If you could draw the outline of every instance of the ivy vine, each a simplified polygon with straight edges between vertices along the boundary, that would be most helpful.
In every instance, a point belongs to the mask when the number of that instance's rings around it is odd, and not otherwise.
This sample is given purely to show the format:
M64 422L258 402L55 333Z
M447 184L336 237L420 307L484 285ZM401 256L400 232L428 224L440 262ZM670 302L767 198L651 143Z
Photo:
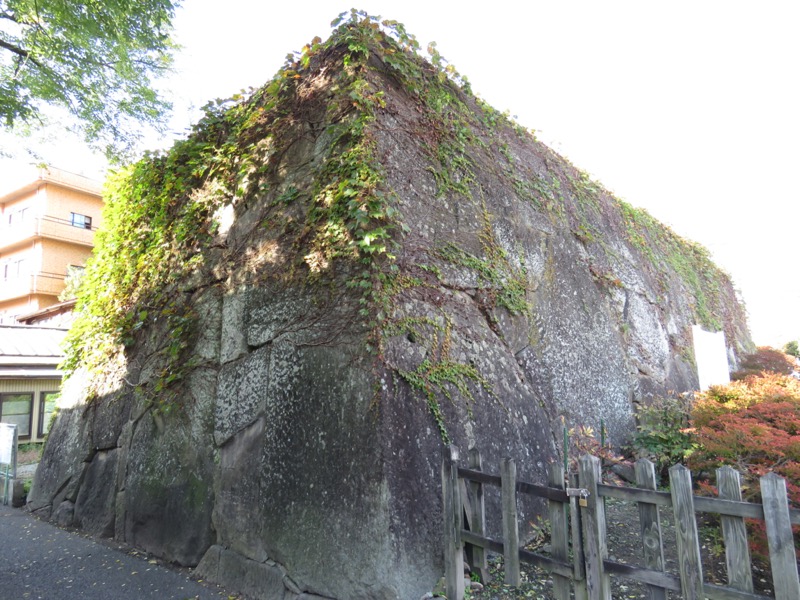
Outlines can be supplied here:
M427 45L428 62L421 57L421 46L402 24L354 10L341 14L332 24L335 29L327 42L317 38L289 57L274 78L263 87L209 103L191 134L167 152L151 154L110 176L105 192L104 228L97 236L94 256L87 268L78 303L79 317L67 338L66 372L82 367L97 371L113 356L136 344L142 331L156 326L166 332L155 350L162 359L155 379L139 387L158 410L174 409L180 384L197 364L192 354L198 330L198 316L192 306L192 290L181 288L194 275L207 282L211 276L206 260L216 243L221 209L259 202L270 208L261 225L287 233L290 224L281 218L291 210L300 215L290 242L298 258L287 276L315 284L341 262L352 275L347 285L357 292L358 314L372 332L369 343L380 358L385 339L399 333L427 336L428 356L415 370L399 370L398 375L425 400L444 440L449 439L439 399L464 398L469 406L479 389L492 397L492 388L472 364L451 358L452 322L434 323L419 315L392 319L400 293L440 285L443 276L437 264L419 265L420 276L397 276L396 247L405 230L378 156L375 122L386 106L384 92L376 86L376 70L395 79L421 107L430 127L423 141L431 158L428 165L439 195L470 201L482 212L484 222L479 234L480 252L471 253L454 243L442 243L429 259L471 270L489 293L490 304L516 314L530 314L524 261L512 256L498 244L475 171L477 150L504 159L516 193L555 219L573 218L572 232L586 245L602 240L585 215L600 211L595 185L583 174L547 177L520 169L508 143L481 132L506 127L525 137L531 134L473 95L468 81L441 54L435 44ZM660 230L647 216L619 202L629 241L657 266L656 247L695 295L697 313L704 324L719 325L712 309L718 279L706 252ZM290 181L280 174L282 161L296 136L307 82L332 61L339 61L319 103L326 146L308 181ZM576 199L579 215L567 214L568 198ZM597 272L603 281L618 282L611 271Z

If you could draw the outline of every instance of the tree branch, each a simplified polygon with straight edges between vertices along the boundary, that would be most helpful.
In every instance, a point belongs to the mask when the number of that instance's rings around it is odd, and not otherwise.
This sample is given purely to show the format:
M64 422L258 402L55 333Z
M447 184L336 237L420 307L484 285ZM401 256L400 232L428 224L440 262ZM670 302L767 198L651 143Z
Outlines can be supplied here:
M0 14L0 19L7 20L23 26L36 26L38 23L35 21L31 21L26 19L22 19L17 15L12 12L1 11Z
M38 67L42 66L40 62L36 59L32 57L30 53L26 50L22 48L4 41L0 39L0 48L4 48L8 50L22 58L26 59L34 64Z

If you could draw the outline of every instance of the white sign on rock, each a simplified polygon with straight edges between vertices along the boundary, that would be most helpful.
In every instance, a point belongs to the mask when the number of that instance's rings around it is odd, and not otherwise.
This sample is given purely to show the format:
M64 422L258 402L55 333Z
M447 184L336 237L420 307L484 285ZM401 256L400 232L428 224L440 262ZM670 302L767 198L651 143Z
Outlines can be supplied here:
M4 465L0 471L0 475L3 479L2 496L2 503L6 506L9 502L12 491L12 481L16 476L16 457L17 435L17 424L0 423L0 465Z
M16 444L16 425L14 424L0 423L0 464L7 465L11 465L14 458L14 452Z
M704 331L700 325L692 325L694 351L697 368L700 390L705 390L714 385L723 385L730 382L730 374L726 344L724 332L720 331L715 333Z

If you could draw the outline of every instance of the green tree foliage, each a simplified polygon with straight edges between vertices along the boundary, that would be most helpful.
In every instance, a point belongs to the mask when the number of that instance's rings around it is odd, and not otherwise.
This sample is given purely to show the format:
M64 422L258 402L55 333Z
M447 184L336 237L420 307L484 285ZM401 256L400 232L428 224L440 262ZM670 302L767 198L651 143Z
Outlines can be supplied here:
M783 349L786 354L796 357L800 357L800 348L798 348L798 342L796 339L785 344Z
M93 146L101 148L111 155L118 155L131 147L137 138L141 123L156 125L169 106L153 89L151 80L169 68L174 47L170 39L171 23L178 0L93 0L75 1L47 0L0 0L0 118L7 129L39 125L43 120L43 110L47 105L65 108L80 124L76 127Z

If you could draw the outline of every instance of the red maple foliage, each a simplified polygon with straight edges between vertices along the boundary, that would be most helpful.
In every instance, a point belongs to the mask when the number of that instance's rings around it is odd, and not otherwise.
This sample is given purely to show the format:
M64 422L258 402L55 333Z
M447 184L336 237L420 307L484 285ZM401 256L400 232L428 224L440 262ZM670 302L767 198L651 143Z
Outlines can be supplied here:
M743 359L739 369L730 375L732 380L742 380L753 375L759 375L765 372L787 375L792 373L796 366L794 357L772 347L763 346L757 348L755 352L747 356Z
M690 457L688 463L693 470L709 472L724 465L734 466L742 475L744 500L758 501L760 497L758 478L772 471L785 478L790 502L793 507L800 508L800 381L777 373L764 372L760 375L752 375L724 386L714 386L704 393L698 394L692 410L692 422L699 447ZM750 526L755 538L751 546L755 555L766 556L767 549L763 523L754 521Z

